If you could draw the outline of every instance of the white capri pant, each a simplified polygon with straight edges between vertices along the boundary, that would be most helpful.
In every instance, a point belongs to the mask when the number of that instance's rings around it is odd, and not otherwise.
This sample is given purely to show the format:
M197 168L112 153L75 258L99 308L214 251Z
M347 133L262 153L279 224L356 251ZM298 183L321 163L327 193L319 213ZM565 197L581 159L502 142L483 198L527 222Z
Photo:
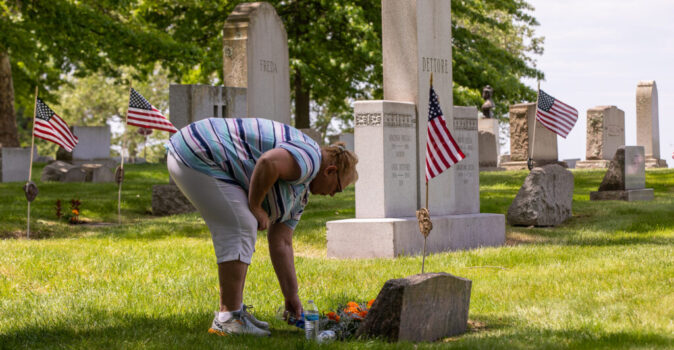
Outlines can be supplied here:
M239 186L224 182L197 171L186 166L169 151L167 157L167 166L170 175L182 192L191 202L200 213L210 230L214 247L217 263L237 260L250 265L256 242L258 223L249 208L247 193Z

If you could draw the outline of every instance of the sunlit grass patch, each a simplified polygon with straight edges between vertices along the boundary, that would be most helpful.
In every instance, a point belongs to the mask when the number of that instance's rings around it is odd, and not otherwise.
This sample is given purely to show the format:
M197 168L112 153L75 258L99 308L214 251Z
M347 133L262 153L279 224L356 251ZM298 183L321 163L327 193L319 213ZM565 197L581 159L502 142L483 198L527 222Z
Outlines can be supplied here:
M116 225L116 185L38 183L41 192L32 209L34 239L19 238L25 229L25 200L18 183L0 184L0 223L0 298L0 348L233 348L318 349L318 345L305 343L300 332L275 318L276 309L284 303L269 257L266 233L260 232L246 284L245 302L254 305L254 314L271 323L273 334L269 339L211 336L206 332L217 304L217 277L210 233L197 213L160 217L150 215L151 186L169 181L164 165L129 165L123 195L123 226ZM655 189L657 198L650 202L589 201L589 191L596 190L604 174L602 170L573 171L575 179L573 217L556 228L506 227L508 245L429 255L426 260L426 271L445 271L472 280L470 316L471 332L430 344L391 344L375 340L330 344L319 349L402 349L439 347L469 349L557 349L674 348L674 314L674 170L647 171L646 185ZM365 301L375 297L386 280L420 273L421 256L405 256L394 259L364 259L342 260L326 258L325 221L355 217L353 185L334 198L313 196L293 237L301 300L314 299L322 311L333 309L348 300ZM528 172L524 171L480 173L481 212L505 213ZM100 225L70 225L53 217L55 199L68 200L76 195L82 202L82 216Z

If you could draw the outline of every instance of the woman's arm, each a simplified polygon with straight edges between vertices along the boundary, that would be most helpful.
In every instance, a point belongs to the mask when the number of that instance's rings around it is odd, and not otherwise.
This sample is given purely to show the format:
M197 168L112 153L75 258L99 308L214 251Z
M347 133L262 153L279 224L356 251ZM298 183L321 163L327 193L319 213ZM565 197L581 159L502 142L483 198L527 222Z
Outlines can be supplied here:
M280 148L275 148L264 153L257 161L251 177L248 196L250 210L256 218L258 222L258 230L265 230L269 225L269 219L266 212L263 210L261 205L264 198L275 182L280 179L287 181L292 181L298 179L301 173L299 165L288 151Z
M285 299L285 310L294 314L297 319L302 313L302 306L298 296L298 287L296 274L294 264L294 254L292 244L293 229L282 223L275 223L269 228L268 237L269 248L271 260L279 282L281 290Z

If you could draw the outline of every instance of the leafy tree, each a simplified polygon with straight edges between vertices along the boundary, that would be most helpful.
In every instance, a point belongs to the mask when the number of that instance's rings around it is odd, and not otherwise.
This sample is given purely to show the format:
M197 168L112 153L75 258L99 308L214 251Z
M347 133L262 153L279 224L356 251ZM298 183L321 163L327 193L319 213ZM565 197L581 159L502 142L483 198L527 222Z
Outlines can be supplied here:
M271 0L284 23L288 34L291 85L295 111L295 127L309 128L310 101L342 118L349 118L348 109L350 99L380 97L382 76L381 61L381 13L380 0L353 0L337 1L315 0ZM222 83L222 29L228 15L240 1L217 2L201 1L144 0L139 6L137 16L156 29L171 34L176 40L196 43L202 49L200 65L183 76L183 83Z
M132 1L108 0L18 0L12 1L0 0L0 105L0 125L3 129L7 126L15 125L16 116L11 101L15 101L19 110L20 124L25 132L30 133L29 121L33 114L34 86L40 86L42 97L49 101L56 100L50 93L63 84L69 76L81 77L100 71L106 77L120 77L120 69L124 66L135 66L139 78L151 73L155 62L160 61L174 73L183 72L197 64L197 55L200 51L196 45L190 42L179 42L168 33L153 29L133 16L136 4ZM0 134L0 144L16 146L19 142L17 133L11 130ZM13 84L14 90L8 89Z
M129 85L121 82L130 80L137 73L134 68L125 67L120 70L120 79L109 78L100 73L93 74L82 78L71 77L58 91L59 103L53 107L56 112L63 116L68 116L71 123L75 125L94 126L109 124L112 128L113 133L111 141L113 145L121 145L122 137L121 125L126 131L124 138L126 142L125 147L128 156L135 157L148 153L148 158L154 160L159 159L164 152L162 140L168 139L168 132L153 130L146 146L144 136L140 135L136 126L123 126L129 98ZM133 81L133 87L139 92L158 109L167 116L168 108L168 88L169 80L167 71L158 66L148 81ZM40 144L41 154L53 154L59 146L49 143ZM107 89L100 89L103 85Z
M536 36L534 28L539 23L528 12L534 8L523 0L499 0L495 1L465 0L458 1L454 0L452 4L452 14L454 103L458 105L474 105L478 107L482 104L481 91L484 86L490 85L494 88L495 116L506 114L509 104L535 100L536 92L522 83L522 78L543 78L543 73L536 69L533 55L541 55L543 51L543 38Z
M222 29L227 16L240 1L174 0L55 0L47 2L36 0L0 1L0 127L13 120L13 113L6 112L7 78L13 79L20 126L29 120L25 115L32 115L32 86L38 84L50 93L70 77L80 78L98 72L105 76L123 80L120 70L125 66L137 67L134 79L143 79L153 72L154 63L158 61L183 83L203 83L218 84L222 82ZM382 97L381 11L380 0L273 0L272 3L285 23L288 34L291 76L297 127L308 127L310 107L317 116L313 126L326 133L333 120L341 120L347 129L351 120L350 102L356 99L376 99ZM535 36L536 21L529 13L533 8L524 0L452 0L454 103L464 105L482 105L481 88L489 83L495 89L496 115L504 113L508 104L534 99L535 92L521 83L522 78L543 77L531 56L542 53L542 39ZM5 134L0 134L0 143L12 144ZM3 64L3 57L11 58L11 65ZM11 71L2 68L10 65Z

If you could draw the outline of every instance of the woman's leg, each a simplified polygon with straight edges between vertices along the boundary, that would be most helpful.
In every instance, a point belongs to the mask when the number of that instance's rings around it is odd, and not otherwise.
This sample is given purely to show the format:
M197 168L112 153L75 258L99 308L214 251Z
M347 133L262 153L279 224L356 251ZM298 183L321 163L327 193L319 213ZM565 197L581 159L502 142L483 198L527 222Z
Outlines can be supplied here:
M238 260L234 260L232 261L223 262L218 264L218 273L220 288L220 311L236 311L240 309L244 299L242 298L247 270L248 265Z
M257 221L248 208L247 194L241 187L221 181L187 167L178 160L169 152L167 159L167 165L171 176L183 193L189 199L205 220L211 232L218 265L218 272L220 292L220 311L236 311L241 308L247 268L251 261L257 234Z

